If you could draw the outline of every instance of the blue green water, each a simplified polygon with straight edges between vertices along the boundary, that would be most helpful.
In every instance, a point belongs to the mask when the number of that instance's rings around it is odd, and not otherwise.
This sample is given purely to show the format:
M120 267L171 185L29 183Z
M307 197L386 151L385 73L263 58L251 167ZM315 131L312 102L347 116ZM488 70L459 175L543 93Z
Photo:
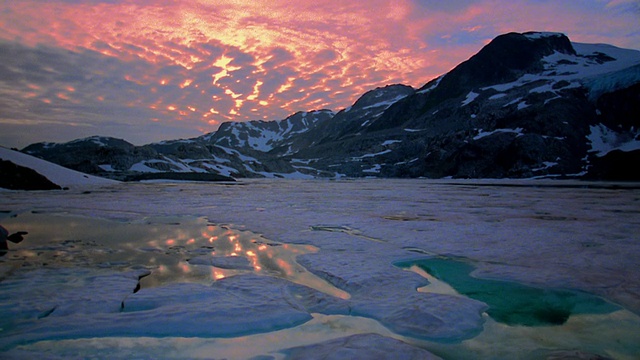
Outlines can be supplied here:
M409 268L415 265L422 269L434 277L448 284L459 293L473 299L486 303L489 307L487 314L496 321L510 325L537 326L559 325L564 324L572 314L608 314L621 308L601 298L591 294L574 290L538 288L510 281L491 280L475 278L470 275L475 267L463 259L443 258L430 258L399 262L394 265L403 268Z

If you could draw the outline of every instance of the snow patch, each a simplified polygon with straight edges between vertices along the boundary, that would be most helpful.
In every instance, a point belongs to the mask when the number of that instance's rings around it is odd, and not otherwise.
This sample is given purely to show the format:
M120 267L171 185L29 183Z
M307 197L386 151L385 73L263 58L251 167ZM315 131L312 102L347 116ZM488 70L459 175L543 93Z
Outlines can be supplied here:
M590 127L591 132L587 137L591 144L591 148L590 152L595 153L596 156L600 157L604 156L610 152L616 150L627 152L636 150L640 150L640 130L634 130L633 128L627 132L618 132L609 128L602 124L591 126Z
M373 168L362 170L362 172L367 173L380 173L381 167L381 165L379 164L375 164Z
M589 97L594 100L604 93L623 89L639 82L640 82L640 64L629 68L601 76L589 78L585 81L585 84L589 90Z
M558 165L558 163L556 162L543 162L541 167L540 167L532 169L530 170L534 172L545 170L553 167Z
M290 173L281 173L259 172L255 172L258 174L262 175L266 178L275 178L295 180L310 180L315 178L313 175L305 174L298 171Z
M107 140L103 137L99 136L90 136L92 137L83 138L70 141L69 144L84 142L91 142L101 147L105 147L108 145L103 141Z
M523 101L519 103L518 102L517 109L517 110L521 110L526 108L530 106L525 102L527 101Z
M489 100L495 100L506 96L508 94L503 93L499 93L494 95L493 94L490 98L489 96Z
M465 99L462 103L461 106L465 106L469 104L475 100L480 94L479 94L472 91L468 93Z
M205 162L204 162L200 165L206 168L214 171L221 175L231 177L238 171L234 168L218 164L212 164Z
M157 173L162 172L159 170L148 166L147 163L162 162L164 161L157 160L153 161L154 160L150 161L143 161L132 165L129 169L129 170L139 172L144 172Z
M387 149L377 153L366 154L358 157L353 157L352 156L351 161L358 161L366 158L370 158L375 157L386 154L392 152L392 151L393 150Z
M385 109L389 108L392 105L402 99L408 96L403 94L404 95L399 95L396 97L392 99L385 101L380 102L367 106L366 106L361 109L365 110L373 108L377 108L382 107ZM382 93L381 93L377 95L382 95Z
M552 92L553 90L551 82L543 85L530 90L530 93L537 93Z
M522 34L527 38L533 40L546 38L551 37L563 37L564 35L563 33L553 32L530 32L532 33L528 33Z
M219 148L226 152L227 154L237 156L241 161L246 162L250 162L261 163L257 159L243 154L238 151L234 149L232 149L218 145L215 145Z
M521 128L518 128L514 129L496 129L492 131L488 132L484 132L481 128L479 131L478 135L477 135L472 139L474 140L478 140L485 137L493 135L499 133L513 133L518 135L516 136L522 136L523 134L523 129Z
M116 171L112 166L111 164L102 164L97 166L101 168L101 169L108 172L112 172Z
M440 83L444 75L439 77L438 77L435 83L431 86L427 88L421 90L416 93L420 94L423 94L431 91L435 89Z
M557 92L552 86L562 80L571 83L562 89L574 88L585 85L590 91L590 97L595 98L606 91L612 91L626 87L640 80L640 51L619 48L609 45L572 43L577 55L568 54L557 52L547 56L542 59L545 69L541 74L526 74L511 83L492 85L481 90L493 89L499 92L503 92L538 81L545 81L547 83L530 91L534 92L544 92L548 91ZM543 36L537 33L529 36Z

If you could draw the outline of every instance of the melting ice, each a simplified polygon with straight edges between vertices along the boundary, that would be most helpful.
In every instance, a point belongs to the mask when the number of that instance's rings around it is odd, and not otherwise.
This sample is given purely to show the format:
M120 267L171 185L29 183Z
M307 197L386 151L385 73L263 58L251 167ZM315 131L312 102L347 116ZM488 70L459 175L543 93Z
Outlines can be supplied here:
M637 190L509 184L442 183L421 181L283 181L251 181L235 186L213 186L209 184L131 185L85 192L4 193L0 200L0 222L11 231L29 231L23 243L13 245L0 260L0 354L4 358L222 358L249 359L311 358L333 353L337 358L427 358L511 358L536 359L599 356L632 360L639 350L640 319L624 307L634 307L633 277L625 275L637 264L638 244L632 233L640 228L637 209ZM474 287L505 293L495 282L508 281L520 296L529 287L545 290L569 284L583 294L591 289L612 302L596 297L595 304L606 304L602 311L573 311L559 320L532 324L501 320L492 299L474 296ZM433 260L460 255L474 263L474 268L443 266ZM417 272L403 270L402 261ZM459 287L460 280L471 288Z

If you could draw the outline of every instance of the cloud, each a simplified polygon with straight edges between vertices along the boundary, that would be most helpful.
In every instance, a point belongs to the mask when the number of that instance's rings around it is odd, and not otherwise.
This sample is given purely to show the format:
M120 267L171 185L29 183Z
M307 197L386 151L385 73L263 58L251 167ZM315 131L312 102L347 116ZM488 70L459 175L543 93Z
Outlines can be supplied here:
M0 102L0 122L18 129L22 120L25 124L44 123L59 126L63 133L66 120L77 134L85 130L86 135L103 134L102 130L145 129L139 136L125 130L119 137L159 140L171 129L177 136L212 131L223 121L243 121L257 119L281 119L296 111L324 107L336 110L350 105L363 93L375 87L395 83L403 83L418 87L468 58L494 37L508 31L548 30L566 32L573 40L611 43L621 46L640 47L640 34L628 31L638 22L624 10L635 3L623 0L574 2L481 0L477 1L373 0L366 2L347 2L335 0L265 1L220 0L215 2L200 0L82 1L21 1L0 3Z
M609 8L619 8L636 12L640 11L640 2L637 1L639 0L609 0L611 1L606 1L606 7Z
M423 8L427 11L441 12L454 13L458 13L466 9L478 1L472 0L451 0L447 1L429 0L413 0L417 5Z

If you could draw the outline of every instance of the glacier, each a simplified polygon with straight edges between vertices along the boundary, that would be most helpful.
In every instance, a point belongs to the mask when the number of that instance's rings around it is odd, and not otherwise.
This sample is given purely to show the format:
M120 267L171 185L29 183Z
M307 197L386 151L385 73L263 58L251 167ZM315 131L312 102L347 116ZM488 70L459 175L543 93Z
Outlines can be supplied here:
M411 359L511 358L538 359L597 356L618 359L634 359L640 351L640 281L636 275L640 250L639 186L633 183L598 183L544 180L487 180L367 179L309 180L263 179L224 183L99 183L74 186L67 191L0 192L0 224L10 231L29 231L21 244L10 244L9 252L0 259L0 358L195 358L264 359L309 358L390 358L399 354ZM572 312L563 324L528 326L501 323L489 315L491 305L456 291L446 279L397 264L442 258L464 259L473 265L472 278L504 281L540 289L568 289L591 294L612 305L613 311L594 313Z

